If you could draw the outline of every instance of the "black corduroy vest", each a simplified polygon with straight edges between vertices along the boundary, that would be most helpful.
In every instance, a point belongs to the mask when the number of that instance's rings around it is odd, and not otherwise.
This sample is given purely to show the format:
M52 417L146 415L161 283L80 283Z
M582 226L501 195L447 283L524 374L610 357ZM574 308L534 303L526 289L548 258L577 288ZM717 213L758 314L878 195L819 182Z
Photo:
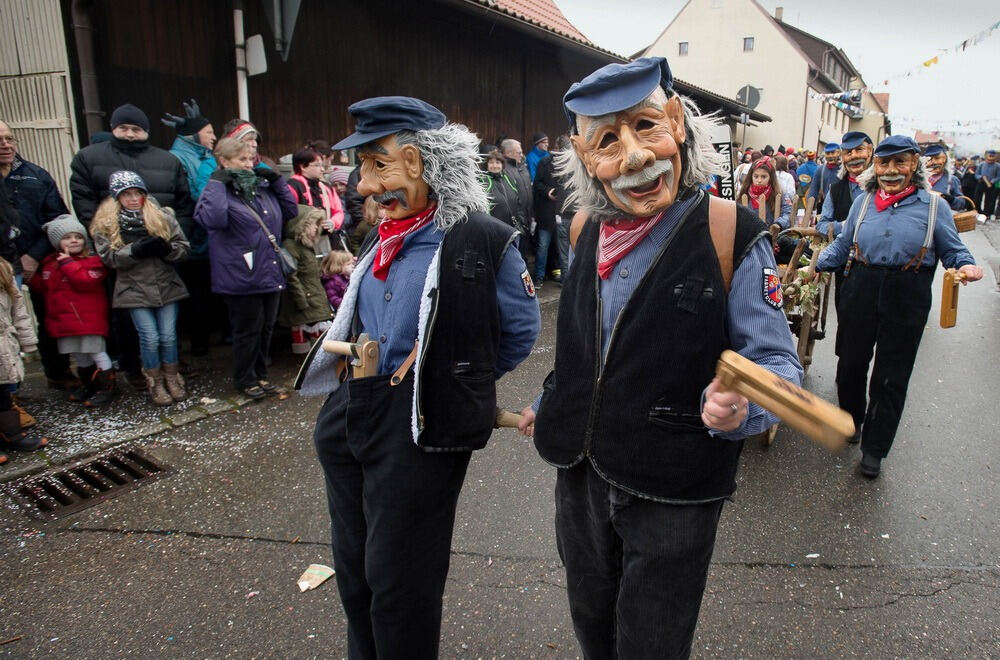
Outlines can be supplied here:
M493 429L496 412L495 374L501 334L499 311L496 294L496 275L506 250L515 236L512 228L496 219L478 212L471 212L465 221L450 228L444 238L440 254L438 286L430 292L431 304L424 336L427 347L420 355L420 376L417 406L419 435L418 444L427 451L468 451L485 447Z
M543 459L559 468L571 467L587 457L606 481L643 497L670 502L708 501L728 497L735 488L735 475L742 443L711 437L700 420L700 394L713 378L718 357L730 344L726 333L727 303L721 270L709 232L707 195L680 221L618 317L602 369L600 351L601 316L600 283L596 269L599 226L590 222L580 234L573 263L561 294L555 368L547 379L535 424L535 445ZM734 270L750 246L767 231L752 212L739 206L734 241Z
M835 221L842 222L846 221L848 215L853 202L853 198L850 189L850 183L846 175L844 178L840 178L831 185L830 194L832 198L834 207L833 218Z

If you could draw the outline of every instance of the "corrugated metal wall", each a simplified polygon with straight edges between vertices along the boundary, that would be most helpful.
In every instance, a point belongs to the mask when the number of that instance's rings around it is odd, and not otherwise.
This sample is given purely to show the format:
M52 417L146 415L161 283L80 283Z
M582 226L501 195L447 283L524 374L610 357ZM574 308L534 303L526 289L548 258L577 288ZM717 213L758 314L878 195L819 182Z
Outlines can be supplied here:
M8 123L18 140L17 151L25 158L42 166L53 176L65 200L69 200L69 163L77 148L76 134L72 110L72 94L69 82L67 52L59 0L0 0L0 118Z

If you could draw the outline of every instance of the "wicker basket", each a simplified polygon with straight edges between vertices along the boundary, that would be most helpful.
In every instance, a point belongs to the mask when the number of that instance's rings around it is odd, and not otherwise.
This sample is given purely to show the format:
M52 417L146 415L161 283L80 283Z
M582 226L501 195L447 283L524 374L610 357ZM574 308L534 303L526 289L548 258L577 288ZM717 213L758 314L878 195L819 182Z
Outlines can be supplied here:
M972 200L964 196L961 198L967 200L972 210L954 213L954 219L957 231L961 233L976 230L978 213Z

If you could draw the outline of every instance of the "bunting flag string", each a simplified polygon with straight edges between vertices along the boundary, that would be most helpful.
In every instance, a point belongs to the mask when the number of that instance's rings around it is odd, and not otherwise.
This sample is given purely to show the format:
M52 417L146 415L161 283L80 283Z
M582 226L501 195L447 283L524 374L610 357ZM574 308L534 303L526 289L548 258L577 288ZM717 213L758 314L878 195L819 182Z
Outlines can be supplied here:
M993 32L1000 28L1000 21L997 21L985 29L950 48L944 49L937 55L923 61L921 65L909 70L882 80L880 85L883 87L888 86L892 81L917 75L925 69L928 69L940 63L942 58L965 52L969 48L978 45L992 36Z
M891 117L894 121L907 124L919 125L924 130L931 130L946 131L953 134L969 135L983 133L996 129L1000 129L1000 118L960 120L928 120L919 118L903 116L892 113ZM823 94L810 90L808 95L811 98L823 101L853 116L886 116L890 114L875 110L867 110L860 106L837 100L843 93L829 94ZM961 128L971 129L965 132L955 133Z

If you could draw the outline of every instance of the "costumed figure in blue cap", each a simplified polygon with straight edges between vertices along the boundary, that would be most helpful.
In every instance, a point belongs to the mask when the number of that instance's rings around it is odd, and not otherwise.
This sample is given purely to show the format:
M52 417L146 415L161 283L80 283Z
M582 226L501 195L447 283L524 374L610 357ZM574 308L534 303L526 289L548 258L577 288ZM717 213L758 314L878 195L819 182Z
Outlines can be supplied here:
M812 197L816 200L814 208L820 208L831 186L837 179L837 175L839 171L841 158L840 153L840 145L836 143L827 143L824 148L825 165L815 172L806 197Z
M860 473L871 479L880 475L882 461L889 453L902 415L908 383L931 305L931 286L938 261L965 274L967 281L981 280L983 272L959 237L949 207L929 191L918 144L910 137L890 135L874 150L874 164L857 181L865 192L851 206L841 235L819 255L817 270L845 272L838 308L837 354L839 358L836 377L840 407L852 414L857 432L852 441L861 443ZM868 372L874 353L874 362L869 383Z
M979 210L990 220L995 219L995 209L999 190L996 186L1000 181L1000 164L996 150L988 150L985 154L985 160L978 165L975 172L977 183L973 199Z
M554 156L571 192L567 204L579 207L571 231L574 254L560 298L554 371L546 378L541 399L523 410L522 432L533 436L541 457L557 468L555 535L567 572L567 589L575 632L586 658L685 658L690 651L723 502L733 494L742 440L775 424L775 417L713 379L720 352L730 348L797 384L802 375L784 314L774 258L765 225L748 209L706 194L701 187L725 167L711 145L712 118L701 116L693 102L677 95L664 58L642 58L628 64L609 64L571 86L564 97L573 148Z
M341 357L318 350L324 341L316 342L295 383L303 394L329 394L317 418L313 441L325 474L338 588L348 623L348 656L353 659L396 658L431 659L438 656L442 603L457 502L472 452L487 445L496 417L496 381L528 356L540 327L540 311L529 274L517 247L517 231L486 214L488 201L478 179L478 137L463 126L448 122L439 110L419 99L393 96L368 99L349 106L357 131L333 147L337 151L356 147L360 163L359 195L373 197L387 216L365 240L336 318L322 340L355 341L363 334L378 344L376 375L352 373L340 382L336 363Z
M924 149L925 166L930 190L940 194L952 210L957 211L968 210L969 204L962 196L960 179L952 173L952 162L947 150L942 144L932 144Z

